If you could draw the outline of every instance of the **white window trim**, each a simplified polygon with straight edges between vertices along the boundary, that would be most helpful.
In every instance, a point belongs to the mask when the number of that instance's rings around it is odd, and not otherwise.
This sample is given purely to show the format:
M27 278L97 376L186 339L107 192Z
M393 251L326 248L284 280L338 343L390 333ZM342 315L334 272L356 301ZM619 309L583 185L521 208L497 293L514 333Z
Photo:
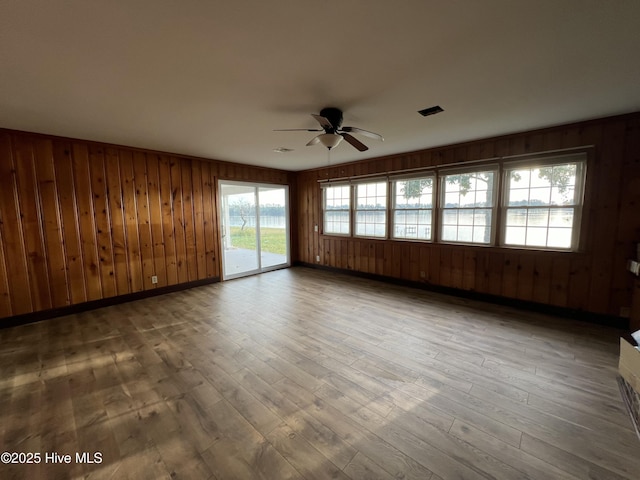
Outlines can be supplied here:
M351 218L351 228L354 238L362 238L384 240L389 239L389 227L390 223L389 214L390 210L389 205L389 201L390 183L387 177L371 177L357 182L353 182L351 193L351 209L352 213ZM385 183L386 194L385 201L385 206L384 210L376 209L359 209L357 205L357 190L358 186L372 184L376 184L377 183ZM384 211L385 215L385 230L384 235L380 236L370 235L365 235L357 234L357 212L377 212L379 211Z
M438 215L437 242L443 244L465 245L482 247L495 246L496 242L497 227L496 222L498 214L498 191L500 176L500 166L495 164L489 164L485 165L476 165L472 168L463 168L441 169L438 174L439 179L438 184L439 191L438 198ZM492 219L490 227L490 237L488 243L446 240L442 239L443 230L444 212L448 210L459 210L478 209L485 210L486 208L479 207L463 208L444 208L446 192L445 186L446 176L450 175L479 173L477 172L494 172L494 181L492 193L492 206L488 208L492 211Z
M393 174L364 176L359 178L337 179L329 181L319 181L322 192L322 235L352 238L408 242L461 245L477 247L498 247L506 249L521 249L539 251L578 252L581 248L582 242L581 235L582 231L587 171L592 153L589 147L567 151L543 152L514 157L504 157L500 159L491 159L490 163L470 162L464 165L427 167L416 171ZM506 218L508 210L516 207L508 207L507 202L509 190L508 176L510 171L519 168L533 168L574 162L579 165L576 180L575 192L576 204L568 207L558 206L554 208L572 208L574 212L571 248L566 248L518 245L506 243ZM460 209L444 209L445 189L445 176L473 172L494 172L494 182L492 194L490 243L462 242L442 239L442 231L443 211ZM395 195L396 181L416 179L432 177L434 181L434 187L432 208L431 239L395 237ZM385 213L386 217L385 236L356 235L356 212L370 210L358 210L357 205L357 197L355 188L360 184L380 183L386 181L387 188ZM348 211L349 219L349 233L326 232L326 187L349 186L349 208L342 211ZM521 208L531 209L537 207L526 206ZM472 207L472 209L480 209L483 207ZM429 209L414 209L418 211Z
M501 227L500 236L500 247L539 251L576 252L580 250L582 218L584 207L584 198L586 183L586 174L588 158L588 152L564 154L537 158L537 157L505 163L502 172ZM509 176L511 171L522 168L531 169L548 166L566 164L577 163L575 191L575 204L570 206L546 206L534 207L526 206L512 207L508 206L509 188ZM517 208L524 209L550 208L573 209L574 213L571 244L568 248L541 246L534 246L506 243L506 222L508 210Z
M327 235L345 237L351 237L353 230L353 187L347 182L333 182L321 185L322 195L322 234ZM347 233L333 232L327 232L326 229L327 224L326 219L327 207L326 199L327 190L331 187L349 187L349 207L346 209L341 209L338 211L346 211L349 216L348 226L349 230Z
M394 176L389 179L390 187L389 226L389 235L390 239L398 241L405 241L429 243L434 243L435 239L435 230L434 226L436 219L436 214L437 208L436 203L437 181L437 176L435 171L429 171L411 175ZM431 177L432 183L431 208L396 209L396 194L397 182L423 179ZM427 211L431 211L431 222L429 226L431 233L430 239L403 237L399 237L395 236L395 214L397 210L404 211L413 211L418 212Z

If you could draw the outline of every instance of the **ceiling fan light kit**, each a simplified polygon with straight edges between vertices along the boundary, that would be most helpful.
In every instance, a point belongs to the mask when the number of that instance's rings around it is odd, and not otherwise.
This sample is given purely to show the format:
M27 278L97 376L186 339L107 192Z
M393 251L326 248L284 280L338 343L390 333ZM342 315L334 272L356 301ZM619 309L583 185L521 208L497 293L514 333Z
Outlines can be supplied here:
M334 133L326 133L318 136L319 142L323 144L326 148L330 150L340 144L343 138L342 136Z
M384 140L382 136L376 133L365 130L355 127L342 126L343 114L340 109L333 107L322 108L319 114L311 114L314 119L320 124L323 130L307 129L289 129L275 130L278 131L323 131L326 132L317 136L307 143L307 147L320 143L330 150L338 145L344 139L351 145L358 150L362 152L369 148L349 133L354 133L359 134L382 141Z

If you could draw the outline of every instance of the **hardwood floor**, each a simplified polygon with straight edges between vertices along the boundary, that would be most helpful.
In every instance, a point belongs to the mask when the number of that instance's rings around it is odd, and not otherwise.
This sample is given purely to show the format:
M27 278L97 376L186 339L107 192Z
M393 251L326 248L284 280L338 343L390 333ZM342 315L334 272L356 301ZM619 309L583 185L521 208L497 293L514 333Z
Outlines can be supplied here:
M25 478L348 479L637 479L640 471L640 443L625 412L616 383L619 332L609 328L510 309L313 269L292 268L0 331L0 451L42 453L40 464L0 464L0 479ZM101 453L101 463L76 463L75 452ZM45 452L72 455L70 464L45 463Z

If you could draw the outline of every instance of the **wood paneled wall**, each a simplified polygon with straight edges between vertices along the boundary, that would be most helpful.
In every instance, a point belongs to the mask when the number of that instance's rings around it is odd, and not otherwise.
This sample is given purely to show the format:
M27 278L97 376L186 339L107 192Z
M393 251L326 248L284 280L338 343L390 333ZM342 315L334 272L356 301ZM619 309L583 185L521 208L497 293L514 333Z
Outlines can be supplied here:
M166 154L138 149L4 130L0 130L0 318L36 312L220 276L221 272L216 194L218 178L284 184L290 184L292 174L282 171ZM158 276L158 284L152 284L151 276Z
M631 306L632 277L625 269L625 260L635 254L635 243L640 242L640 114L632 114L518 134L302 172L297 177L299 261L315 264L318 255L321 265L517 299L600 314L619 316L622 308ZM583 242L584 248L580 253L548 252L475 246L462 246L401 241L358 239L321 235L322 204L318 180L394 172L401 170L578 147L594 146L587 173ZM320 233L314 232L314 225L320 225Z

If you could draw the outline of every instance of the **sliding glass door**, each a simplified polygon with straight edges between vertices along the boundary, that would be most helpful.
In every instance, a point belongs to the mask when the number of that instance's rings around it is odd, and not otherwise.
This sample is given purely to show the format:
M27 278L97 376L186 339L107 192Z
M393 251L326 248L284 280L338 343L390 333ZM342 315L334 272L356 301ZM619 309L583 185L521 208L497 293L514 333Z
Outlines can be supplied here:
M221 216L221 228L223 263L223 279L225 280L290 266L289 241L288 186L269 185L224 181L219 181Z

